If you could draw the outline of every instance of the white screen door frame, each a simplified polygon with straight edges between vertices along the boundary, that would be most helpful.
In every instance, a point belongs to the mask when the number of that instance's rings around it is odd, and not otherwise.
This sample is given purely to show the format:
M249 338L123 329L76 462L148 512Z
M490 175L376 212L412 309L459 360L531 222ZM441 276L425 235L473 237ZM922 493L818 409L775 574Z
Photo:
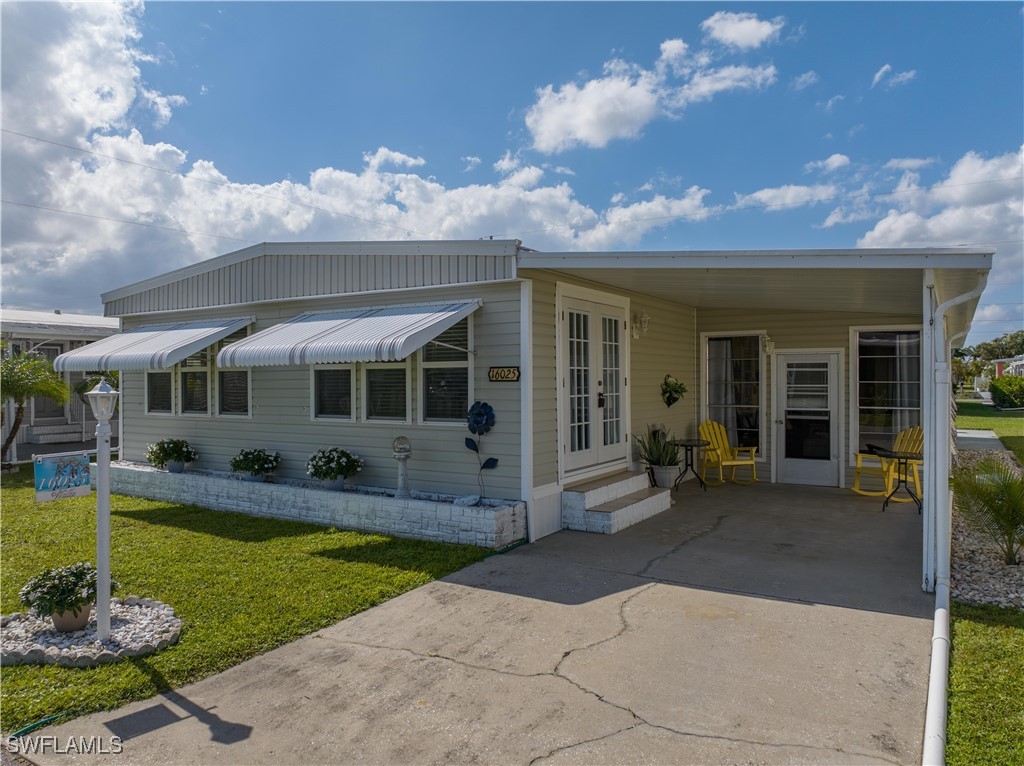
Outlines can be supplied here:
M809 351L778 351L773 358L773 477L779 483L842 487L843 473L842 447L844 443L842 375L843 351L830 349Z
M557 317L559 473L560 478L577 479L627 467L629 460L630 431L628 378L629 374L629 300L625 298L559 283L557 291Z

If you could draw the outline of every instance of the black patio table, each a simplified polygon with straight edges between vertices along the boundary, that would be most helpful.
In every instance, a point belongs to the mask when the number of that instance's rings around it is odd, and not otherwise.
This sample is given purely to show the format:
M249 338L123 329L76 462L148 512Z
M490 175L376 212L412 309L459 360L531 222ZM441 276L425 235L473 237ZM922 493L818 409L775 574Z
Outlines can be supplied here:
M922 502L910 487L908 481L910 469L909 464L911 460L920 461L923 457L921 453L909 452L900 452L881 449L875 451L876 455L887 460L897 461L896 484L893 489L886 497L883 503L883 513L887 508L890 500L901 487L909 494L918 508L919 515L922 511Z
M701 439L685 439L672 442L684 449L684 465L673 485L673 490L676 490L685 475L688 471L692 472L706 493L707 488L705 482L696 471L694 465L694 449L706 447L710 445L709 441Z

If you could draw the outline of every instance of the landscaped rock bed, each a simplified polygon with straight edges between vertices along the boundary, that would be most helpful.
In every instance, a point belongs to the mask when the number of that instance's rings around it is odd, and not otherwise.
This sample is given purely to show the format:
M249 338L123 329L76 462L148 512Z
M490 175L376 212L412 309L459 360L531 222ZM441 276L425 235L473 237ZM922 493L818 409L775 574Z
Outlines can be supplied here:
M42 618L30 613L16 613L2 617L0 636L0 665L35 664L54 664L67 667L89 667L113 662L129 657L145 656L176 643L180 635L182 624L171 607L158 601L130 596L123 600L112 598L110 636L106 642L99 642L96 637L96 610L83 630L66 633L57 632L50 617Z
M1024 564L1013 566L1006 565L998 548L989 536L969 526L954 508L952 523L951 597L957 601L970 604L990 604L1024 610ZM994 457L1005 462L1019 472L1024 472L1014 455L1010 452L994 451L960 450L957 454L957 465L974 465L986 458Z

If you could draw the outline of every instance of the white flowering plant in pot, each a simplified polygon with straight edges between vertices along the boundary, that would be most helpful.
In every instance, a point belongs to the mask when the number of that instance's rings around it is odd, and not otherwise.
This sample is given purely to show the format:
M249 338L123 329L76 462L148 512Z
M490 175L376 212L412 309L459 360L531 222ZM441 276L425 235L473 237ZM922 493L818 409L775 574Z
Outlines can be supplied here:
M365 461L357 455L342 448L336 447L319 449L309 457L306 467L307 474L312 478L329 482L339 479L349 479L362 470Z
M281 457L279 452L272 453L262 448L256 449L243 449L234 457L230 459L229 465L232 472L255 477L265 477L275 471L281 463Z
M177 463L186 464L197 460L199 455L196 449L191 446L187 440L181 439L164 439L152 444L147 445L146 454L147 461L157 468L163 469L170 463Z

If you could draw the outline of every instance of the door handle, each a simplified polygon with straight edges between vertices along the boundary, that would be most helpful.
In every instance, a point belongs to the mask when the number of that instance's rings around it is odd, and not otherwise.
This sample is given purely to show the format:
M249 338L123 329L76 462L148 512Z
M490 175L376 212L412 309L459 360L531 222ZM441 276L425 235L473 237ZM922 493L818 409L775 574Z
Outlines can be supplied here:
M605 396L603 392L598 392L597 399L597 408L605 408Z
M776 424L780 424L780 425L784 423L784 421L780 419L779 419L775 421Z

